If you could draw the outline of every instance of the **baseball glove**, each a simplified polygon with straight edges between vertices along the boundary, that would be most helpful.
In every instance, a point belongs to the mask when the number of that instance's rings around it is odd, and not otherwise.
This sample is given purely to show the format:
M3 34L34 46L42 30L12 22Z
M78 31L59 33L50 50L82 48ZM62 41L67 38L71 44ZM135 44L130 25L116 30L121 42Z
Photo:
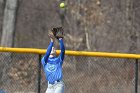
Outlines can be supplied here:
M55 38L60 39L58 38L63 38L64 36L64 32L63 34L64 31L62 27L55 27L57 28L53 28L52 31L53 34Z

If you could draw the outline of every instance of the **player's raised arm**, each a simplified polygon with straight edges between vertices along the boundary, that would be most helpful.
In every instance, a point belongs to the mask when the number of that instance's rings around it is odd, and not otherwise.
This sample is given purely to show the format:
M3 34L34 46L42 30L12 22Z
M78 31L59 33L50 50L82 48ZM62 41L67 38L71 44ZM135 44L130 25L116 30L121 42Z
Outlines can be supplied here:
M49 45L47 49L47 51L44 56L42 62L42 64L45 64L47 61L50 55L54 42L54 38L53 33L49 32L49 34L48 34L50 38L50 40L51 40Z

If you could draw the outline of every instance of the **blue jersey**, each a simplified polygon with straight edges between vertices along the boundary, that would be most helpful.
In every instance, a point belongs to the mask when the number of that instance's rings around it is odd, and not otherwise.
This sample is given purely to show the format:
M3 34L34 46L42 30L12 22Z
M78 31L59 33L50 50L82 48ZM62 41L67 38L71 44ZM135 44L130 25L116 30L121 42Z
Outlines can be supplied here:
M63 42L63 40L61 39L59 40L60 46L61 51L59 56L57 57L55 57L49 58L50 53L52 49L53 43L54 42L50 42L50 44L49 45L46 53L42 59L42 63L46 78L50 83L54 83L54 81L61 80L63 76L62 70L62 66L64 58L65 52L65 48Z

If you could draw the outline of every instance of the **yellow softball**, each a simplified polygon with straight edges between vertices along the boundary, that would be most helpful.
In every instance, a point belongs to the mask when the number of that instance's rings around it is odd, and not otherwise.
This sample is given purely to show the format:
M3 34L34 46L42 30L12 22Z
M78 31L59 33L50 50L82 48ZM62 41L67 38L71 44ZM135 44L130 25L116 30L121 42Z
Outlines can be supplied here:
M65 3L63 2L62 3L61 2L59 6L61 7L59 8L64 8L65 7Z

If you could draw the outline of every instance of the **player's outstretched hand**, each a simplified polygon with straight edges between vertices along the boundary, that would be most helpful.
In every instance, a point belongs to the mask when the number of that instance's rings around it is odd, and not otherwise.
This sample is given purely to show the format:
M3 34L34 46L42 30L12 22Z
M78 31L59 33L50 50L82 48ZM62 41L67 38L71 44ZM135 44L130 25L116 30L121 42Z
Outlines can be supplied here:
M50 30L48 33L49 38L50 36L51 41L54 41L55 37L52 31Z

